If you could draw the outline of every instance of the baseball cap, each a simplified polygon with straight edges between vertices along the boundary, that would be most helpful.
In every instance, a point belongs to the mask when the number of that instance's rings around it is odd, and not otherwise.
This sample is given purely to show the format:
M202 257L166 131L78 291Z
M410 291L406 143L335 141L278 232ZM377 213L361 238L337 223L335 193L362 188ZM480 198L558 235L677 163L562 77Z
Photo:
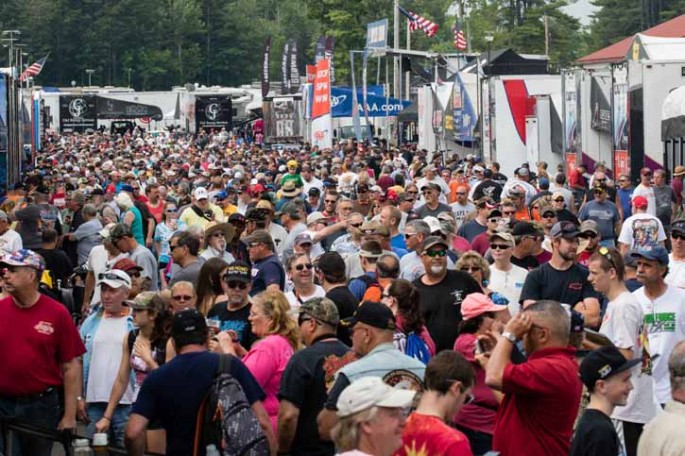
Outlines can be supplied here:
M117 241L122 238L127 236L129 237L133 237L132 231L130 227L123 223L118 223L110 229L109 236L113 242Z
M315 196L319 196L321 193L320 189L316 187L312 187L307 191L308 195Z
M223 275L222 276L222 280L227 281L239 281L249 283L252 279L251 274L251 270L248 264L244 262L240 261L234 261L227 266Z
M306 222L307 226L320 222L326 223L328 219L327 218L322 212L316 211L308 215Z
M496 305L487 295L480 293L471 293L462 301L461 312L464 320L469 320L477 317L487 312L496 312L508 309L507 305Z
M98 286L105 284L113 288L119 288L124 286L130 289L132 285L131 280L129 276L125 271L117 269L113 269L103 273L98 274Z
M34 251L27 249L20 249L10 254L4 254L0 260L0 265L30 267L41 271L45 269L45 263L43 257Z
M299 246L307 244L313 244L313 240L311 236L307 233L301 233L295 237L294 242L295 245Z
M309 315L315 319L334 326L338 325L340 321L338 309L334 302L328 298L322 297L315 297L308 300L301 304L301 305L297 310L300 315L305 314Z
M131 270L135 270L142 271L143 268L136 264L131 258L125 258L118 261L113 265L112 269L120 270L126 272Z
M336 404L338 417L344 418L374 407L403 408L410 406L414 397L417 392L398 386L392 387L384 382L380 377L362 377L352 383L346 388L341 393Z
M685 234L685 219L679 219L675 221L674 221L671 226L671 233L676 232L680 234Z
M228 193L225 191L224 190L217 192L215 195L215 200L218 201L222 201L228 197Z
M593 388L598 380L603 380L612 376L630 369L636 365L641 363L641 359L637 359L627 360L615 346L604 346L589 353L583 360L579 368L579 374L582 381L588 389Z
M557 238L574 239L578 237L581 233L578 228L575 224L569 221L562 221L555 224L550 231L551 238Z
M487 218L498 217L502 217L502 212L498 209L492 209L488 212L487 217Z
M552 196L552 200L563 199L565 200L564 194L560 192L554 192Z
M196 200L208 199L208 193L205 187L198 187L194 190L193 195Z
M287 215L294 219L299 220L300 218L300 214L299 207L296 203L292 202L287 202L281 209L281 210L276 213L276 216Z
M658 245L652 247L648 250L639 250L631 252L631 256L638 258L642 257L648 260L657 261L664 265L669 265L669 260L668 251L662 246Z
M163 309L165 305L164 301L159 297L157 292L149 291L139 293L133 300L126 300L123 304L130 307L134 309L143 310L151 310L158 311Z
M433 216L428 216L423 219L428 225L431 233L440 232L442 232L442 227L438 218Z
M593 220L586 220L581 223L579 230L582 233L591 232L595 234L595 235L599 235L599 228L597 222Z
M198 332L207 332L207 325L205 317L195 309L190 308L175 312L172 323L172 332L171 330L172 337L187 333Z
M0 210L0 220L4 220L7 221L8 219L7 213L4 211Z
M648 200L643 196L640 195L633 197L631 202L634 207L639 209L643 209L648 207Z
M268 244L273 245L273 239L268 231L260 230L255 230L251 235L244 239L245 243L249 246L252 243L264 243Z
M528 222L522 221L518 221L520 222L515 223L512 229L512 234L515 236L531 236L540 234L533 224Z
M449 249L449 245L442 237L436 236L427 236L424 240L421 246L421 252L424 253L433 246L437 245L441 245L448 249Z
M506 232L495 232L489 237L490 242L491 242L496 239L500 239L504 241L512 247L516 245L514 236L510 233Z
M246 219L244 215L239 213L234 213L229 216L228 222L231 223L241 223L245 224L246 223Z
M386 305L378 302L370 301L363 301L359 306L352 316L341 321L344 326L352 327L358 323L363 323L376 328L384 330L396 330L395 318L390 308Z
M432 182L429 182L421 187L420 189L421 191L428 190L436 190L441 193L441 189L440 185L437 184Z

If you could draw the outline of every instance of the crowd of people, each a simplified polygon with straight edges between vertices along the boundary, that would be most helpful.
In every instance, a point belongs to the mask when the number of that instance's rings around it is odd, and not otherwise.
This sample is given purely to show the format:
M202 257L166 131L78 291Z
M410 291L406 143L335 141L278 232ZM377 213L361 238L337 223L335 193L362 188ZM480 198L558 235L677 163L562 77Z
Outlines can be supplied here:
M130 454L205 455L234 454L226 448L253 441L253 454L334 455L515 455L685 455L685 304L685 219L683 215L683 165L675 168L669 185L665 170L644 168L634 189L628 175L612 176L603 165L550 170L544 161L507 171L476 156L439 155L407 145L397 149L365 147L346 140L325 151L308 145L291 149L270 149L236 140L224 132L190 136L171 131L153 135L137 130L124 134L49 134L30 171L0 202L0 420L11 419L52 430L71 430L84 423L88 438L103 434ZM202 418L214 391L229 395L221 377L232 393L220 429L241 430L240 438L208 441ZM13 434L13 456L51 455L53 440Z

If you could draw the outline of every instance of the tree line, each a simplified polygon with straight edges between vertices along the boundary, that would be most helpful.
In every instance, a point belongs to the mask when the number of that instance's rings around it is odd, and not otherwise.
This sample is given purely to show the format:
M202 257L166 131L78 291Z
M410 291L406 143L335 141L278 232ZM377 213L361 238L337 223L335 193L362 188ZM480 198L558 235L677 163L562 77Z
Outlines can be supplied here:
M47 86L87 85L86 69L93 69L92 83L98 85L132 86L137 90L165 90L188 83L234 86L251 82L260 76L262 45L268 36L272 37L271 70L273 80L280 80L280 55L286 41L291 38L298 43L300 73L305 74L304 65L313 61L315 41L322 35L335 37L336 84L349 83L349 50L363 49L367 23L383 18L390 19L389 41L392 45L393 0L36 0L5 0L0 3L0 28L22 30L21 43L25 44L25 63L29 64L49 53L50 57L36 83ZM551 68L555 70L571 64L583 55L685 12L685 0L592 0L599 8L586 28L562 10L571 0L414 0L402 2L403 6L432 20L440 25L439 33L431 39L419 31L412 32L412 49L454 53L452 42L453 13L462 10L466 19L462 22L473 52L509 48L521 53L545 54L545 16ZM406 19L401 17L402 47L405 43ZM7 52L0 54L0 65L7 65Z

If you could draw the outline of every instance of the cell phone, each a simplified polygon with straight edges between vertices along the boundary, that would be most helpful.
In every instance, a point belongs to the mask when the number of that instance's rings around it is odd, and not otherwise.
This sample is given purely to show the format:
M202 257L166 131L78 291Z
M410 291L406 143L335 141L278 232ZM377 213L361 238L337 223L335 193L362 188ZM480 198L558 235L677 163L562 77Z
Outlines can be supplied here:
M480 339L477 339L475 344L474 353L477 355L484 354L486 351L484 345Z

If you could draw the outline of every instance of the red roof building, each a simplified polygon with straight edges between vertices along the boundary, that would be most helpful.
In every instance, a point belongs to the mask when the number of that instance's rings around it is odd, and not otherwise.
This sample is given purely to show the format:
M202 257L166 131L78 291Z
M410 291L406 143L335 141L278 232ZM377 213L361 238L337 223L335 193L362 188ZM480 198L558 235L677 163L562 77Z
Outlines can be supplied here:
M576 61L577 64L583 65L587 65L609 63L617 63L625 61L625 57L635 36L629 36L623 40L590 54ZM657 25L640 33L650 36L669 38L680 38L685 37L685 14L677 17Z

